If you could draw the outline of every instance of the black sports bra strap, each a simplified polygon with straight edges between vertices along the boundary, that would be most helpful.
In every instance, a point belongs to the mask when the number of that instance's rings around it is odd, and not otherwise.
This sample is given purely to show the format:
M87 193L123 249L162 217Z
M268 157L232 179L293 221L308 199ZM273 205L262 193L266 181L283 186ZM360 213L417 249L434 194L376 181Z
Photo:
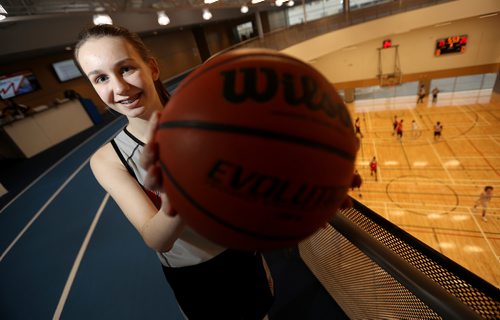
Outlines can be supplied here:
M120 160L127 170L131 176L132 176L138 181L137 177L132 169L128 164L122 153L119 148L114 139L110 141L114 149Z

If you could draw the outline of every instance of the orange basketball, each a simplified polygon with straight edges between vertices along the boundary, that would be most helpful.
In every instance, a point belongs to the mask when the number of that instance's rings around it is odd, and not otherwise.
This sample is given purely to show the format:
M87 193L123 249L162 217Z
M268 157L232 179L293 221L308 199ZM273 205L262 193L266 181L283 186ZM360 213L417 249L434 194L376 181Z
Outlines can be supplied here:
M164 188L172 204L189 226L205 237L224 246L238 249L261 250L292 246L313 233L331 219L342 202L351 183L357 146L357 141L350 116L343 102L331 84L313 67L292 57L275 51L262 49L241 49L224 53L209 60L194 71L180 83L160 117L160 125L155 137L159 145L160 163L163 173Z

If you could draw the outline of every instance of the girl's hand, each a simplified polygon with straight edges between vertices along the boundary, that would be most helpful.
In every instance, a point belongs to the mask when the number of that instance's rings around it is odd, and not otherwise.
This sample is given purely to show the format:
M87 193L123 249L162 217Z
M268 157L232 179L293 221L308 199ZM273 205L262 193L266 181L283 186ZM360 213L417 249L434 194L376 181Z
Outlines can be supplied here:
M353 177L351 183L351 187L352 189L360 187L362 183L362 179L360 175L354 175L353 173ZM346 196L340 207L340 209L345 209L352 208L353 204L351 200L350 196L346 195Z
M141 165L147 172L144 183L144 185L147 189L156 190L159 192L161 198L162 204L161 210L170 216L176 216L176 211L169 206L169 201L163 190L162 181L162 175L161 168L159 165L159 152L158 145L154 138L155 133L158 127L160 115L160 112L154 112L150 119L148 126L148 131L146 136L147 142L141 155Z

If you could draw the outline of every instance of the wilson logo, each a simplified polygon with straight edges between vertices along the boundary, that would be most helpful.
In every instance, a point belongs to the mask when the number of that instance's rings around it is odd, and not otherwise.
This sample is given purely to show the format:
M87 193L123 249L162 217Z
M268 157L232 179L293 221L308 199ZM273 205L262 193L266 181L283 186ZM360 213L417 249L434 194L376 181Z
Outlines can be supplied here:
M223 96L229 102L237 104L245 102L247 100L252 100L258 103L264 103L269 101L277 95L282 85L283 99L290 107L297 107L304 106L312 111L321 112L325 113L329 118L338 118L343 125L349 128L352 128L351 120L347 110L342 102L334 100L332 96L320 88L314 78L303 76L296 76L289 73L279 74L273 69L267 68L242 68L238 70L229 70L221 72L223 79ZM237 92L236 83L241 82L237 80L242 80L243 86L239 93ZM265 80L259 81L259 73ZM259 88L258 83L265 84ZM237 77L242 77L242 79L237 79Z

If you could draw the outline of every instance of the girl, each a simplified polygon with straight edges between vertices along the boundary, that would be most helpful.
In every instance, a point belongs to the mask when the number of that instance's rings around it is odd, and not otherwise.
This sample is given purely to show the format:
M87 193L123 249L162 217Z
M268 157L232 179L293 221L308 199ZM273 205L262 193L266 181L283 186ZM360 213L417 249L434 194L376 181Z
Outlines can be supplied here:
M373 176L374 174L375 178L375 182L376 181L378 180L377 175L377 168L378 164L375 155L370 162L369 164L370 168L370 175Z
M148 246L157 251L166 277L184 314L190 319L263 319L272 303L273 299L261 254L253 252L242 252L224 248L202 237L188 227L170 205L166 194L154 190L160 190L159 170L155 164L156 155L155 146L148 143L158 123L158 114L163 108L169 97L160 80L159 66L138 36L121 27L109 25L98 25L83 31L76 46L75 57L80 67L104 103L113 110L127 117L128 125L109 143L101 147L91 158L91 168L96 178L104 189L111 195L128 219L141 235Z
M479 197L474 204L474 208L473 206L474 212L479 204L482 208L482 214L481 216L483 221L487 221L486 215L486 211L493 195L493 189L495 189L491 186L486 186L479 196Z

